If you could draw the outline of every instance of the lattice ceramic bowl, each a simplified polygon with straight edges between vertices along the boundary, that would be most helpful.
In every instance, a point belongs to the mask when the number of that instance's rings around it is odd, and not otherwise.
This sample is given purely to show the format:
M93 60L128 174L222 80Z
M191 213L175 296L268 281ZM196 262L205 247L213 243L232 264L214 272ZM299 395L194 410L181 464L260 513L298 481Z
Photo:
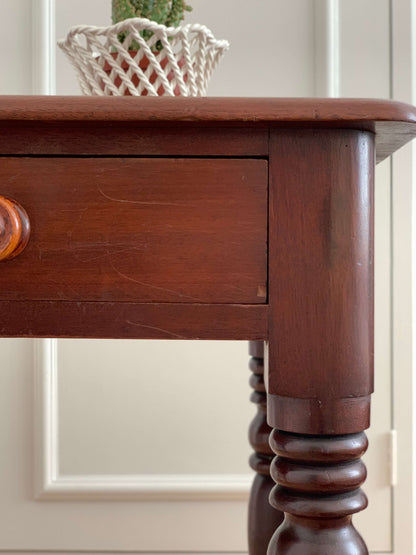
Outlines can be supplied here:
M82 91L86 95L176 96L204 96L213 71L229 46L227 40L217 40L206 26L195 24L190 24L175 28L169 28L143 18L132 18L108 27L79 26L71 28L66 38L58 43L76 69ZM152 35L149 39L142 38L143 31L151 31ZM120 34L125 35L126 39L120 42Z

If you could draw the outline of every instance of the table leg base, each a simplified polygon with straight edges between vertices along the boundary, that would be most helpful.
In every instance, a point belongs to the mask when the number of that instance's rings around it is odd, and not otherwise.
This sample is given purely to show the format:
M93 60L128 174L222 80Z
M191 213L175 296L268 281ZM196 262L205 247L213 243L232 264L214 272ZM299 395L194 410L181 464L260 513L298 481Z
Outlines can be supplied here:
M360 457L364 454L369 443L364 432L334 436L312 436L282 432L274 429L270 438L271 447L277 455L271 465L271 475L277 484L270 493L270 502L277 509L285 512L285 519L272 538L266 555L368 555L368 551L363 540L352 524L351 515L366 508L368 499L360 488L366 477L366 468Z
M284 519L284 514L271 506L269 500L270 492L274 486L274 482L270 475L270 466L274 457L274 454L269 444L269 436L272 429L267 423L267 398L264 381L264 345L262 341L251 341L249 345L249 352L252 356L249 366L252 372L250 384L253 389L250 400L257 406L257 412L250 426L249 433L249 441L255 452L250 457L250 466L256 473L251 490L248 512L248 537L249 555L266 555L267 547L274 532Z
M368 550L363 540L352 524L350 516L336 519L316 520L298 517L291 515L286 515L284 522L273 535L267 551L267 555L368 555Z
M249 535L248 539L249 549L249 555L266 555L268 545L273 534L278 526L282 523L284 516L282 513L270 505L269 498L270 493L275 483L270 476L257 474L254 479L250 496L248 515L248 527Z

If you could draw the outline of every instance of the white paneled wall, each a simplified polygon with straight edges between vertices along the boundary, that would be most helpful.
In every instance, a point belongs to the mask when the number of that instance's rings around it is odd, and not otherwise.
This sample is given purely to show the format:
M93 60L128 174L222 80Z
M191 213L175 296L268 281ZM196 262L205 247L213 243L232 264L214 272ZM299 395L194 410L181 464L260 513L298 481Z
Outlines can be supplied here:
M247 441L247 429L254 410L247 401L248 388L247 345L238 342L140 341L77 341L59 341L59 386L61 421L59 429L61 470L62 474L205 474L248 474L247 461L250 451Z
M1 71L1 94L32 94L31 49L31 33L32 17L31 0L15 0L12 3L7 1L2 3L2 17L0 43L2 52L0 65Z
M248 401L247 344L210 342L59 341L56 355L45 353L35 362L31 340L1 340L2 353L0 438L7 447L0 453L0 553L23 552L60 553L65 551L217 553L246 552L245 529L249 447L245 436L254 411ZM390 97L393 83L402 92L406 73L398 74L392 63L410 49L409 17L400 22L399 14L410 6L411 0L265 0L256 3L238 0L189 0L195 9L187 19L207 24L219 38L227 38L232 45L211 81L210 96L301 96L326 95ZM365 487L370 497L370 508L355 519L373 553L412 554L408 489L401 484L395 497L390 486L389 451L393 393L410 390L409 371L392 392L392 335L392 312L400 293L394 283L392 245L400 241L400 232L391 217L400 218L400 208L391 205L392 191L390 161L377 168L376 219L376 382L368 456L369 478ZM0 66L7 77L0 82L0 94L30 94L32 90L46 92L47 86L37 73L48 66L35 54L44 50L38 32L41 6L56 4L56 37L63 37L70 26L83 23L105 25L110 21L110 0L16 0L4 2L0 56ZM56 94L80 94L73 70L59 50L56 54ZM409 158L394 170L409 184ZM409 468L410 455L402 448L398 468ZM410 444L409 429L398 427L399 442ZM410 364L408 350L400 364ZM37 391L35 407L32 401L34 387ZM397 200L409 204L409 195ZM31 426L35 416L35 434Z

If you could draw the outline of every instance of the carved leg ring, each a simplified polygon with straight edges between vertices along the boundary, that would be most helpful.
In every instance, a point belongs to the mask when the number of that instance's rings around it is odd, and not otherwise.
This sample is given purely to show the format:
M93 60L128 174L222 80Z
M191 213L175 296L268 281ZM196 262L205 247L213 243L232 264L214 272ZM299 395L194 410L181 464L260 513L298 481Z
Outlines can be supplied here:
M252 357L249 363L249 368L253 373L250 379L250 384L254 390L249 399L257 405L257 413L249 428L249 441L255 452L251 455L249 463L252 469L256 472L251 491L248 516L248 538L250 555L266 555L268 544L274 532L284 519L283 513L270 506L269 498L274 482L270 475L270 466L274 456L273 452L269 444L269 437L272 430L267 423L266 409L267 403L264 380L264 347L262 341L251 341L249 348L249 352Z
M268 555L368 555L368 551L363 540L352 524L352 514L365 509L367 505L367 499L360 487L366 477L366 468L360 458L366 451L368 444L365 433L331 436L309 436L273 430L270 441L273 449L277 456L273 461L271 468L272 477L277 483L270 495L270 501L275 508L286 513L284 522L274 534L267 551Z

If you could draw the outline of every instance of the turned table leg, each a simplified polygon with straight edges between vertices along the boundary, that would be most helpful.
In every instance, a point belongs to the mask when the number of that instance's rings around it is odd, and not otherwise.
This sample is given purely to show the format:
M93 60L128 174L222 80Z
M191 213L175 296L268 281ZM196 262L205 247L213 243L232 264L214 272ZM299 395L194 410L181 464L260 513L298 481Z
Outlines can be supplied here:
M367 439L364 433L335 436L305 436L274 430L271 437L271 444L277 456L272 463L272 476L279 485L275 486L270 497L273 506L286 513L284 524L276 531L270 543L269 553L300 555L312 554L321 555L366 555L368 552L364 542L352 524L351 515L367 507L367 499L360 487L366 476L366 468L360 458L367 448Z
M351 129L276 130L271 134L270 155L269 270L269 339L265 356L267 360L267 404L268 424L272 427L271 446L277 457L272 461L271 474L277 484L270 496L273 506L285 513L285 520L272 537L267 555L368 555L366 544L352 525L351 515L367 507L367 500L360 487L366 476L366 469L360 458L368 447L364 430L369 427L370 397L373 390L373 196L374 138L369 132Z
M270 505L269 498L274 482L270 475L270 465L274 457L273 452L269 444L269 437L271 430L267 423L266 414L266 407L267 403L264 380L264 343L260 341L250 341L249 346L249 353L251 357L249 365L250 369L253 373L250 379L250 384L254 390L250 397L251 401L257 405L257 413L252 422L249 429L249 441L255 452L250 456L250 466L256 473L252 486L250 497L248 515L248 533L249 555L266 555L267 547L274 532L283 520L284 516L282 512L277 510Z

